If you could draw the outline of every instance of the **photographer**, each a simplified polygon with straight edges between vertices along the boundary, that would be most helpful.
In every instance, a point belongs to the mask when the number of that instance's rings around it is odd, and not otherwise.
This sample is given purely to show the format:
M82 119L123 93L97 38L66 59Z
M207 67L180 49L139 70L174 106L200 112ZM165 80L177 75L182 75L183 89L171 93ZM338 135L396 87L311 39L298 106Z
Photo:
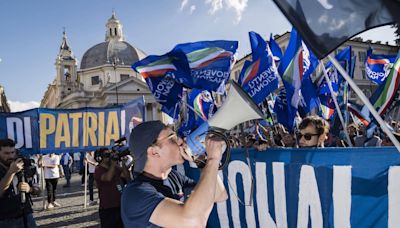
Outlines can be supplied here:
M24 182L21 176L21 172L24 168L24 163L22 158L17 159L17 154L15 148L15 141L8 139L0 139L0 227L36 227L36 224L32 214L32 210L30 197L30 193L34 193L36 194L41 190L37 187L33 187L31 183ZM25 201L23 204L21 194L23 191L25 195Z
M121 182L120 178L123 178L128 181L130 179L130 175L126 166L124 162L122 162L122 167L118 166L120 158L117 153L112 151L107 148L100 148L95 152L95 157L99 164L96 168L94 173L94 177L98 189L98 193L100 201L99 210L100 223L102 228L107 227L111 227L115 228L119 227L123 227L120 211L121 195Z

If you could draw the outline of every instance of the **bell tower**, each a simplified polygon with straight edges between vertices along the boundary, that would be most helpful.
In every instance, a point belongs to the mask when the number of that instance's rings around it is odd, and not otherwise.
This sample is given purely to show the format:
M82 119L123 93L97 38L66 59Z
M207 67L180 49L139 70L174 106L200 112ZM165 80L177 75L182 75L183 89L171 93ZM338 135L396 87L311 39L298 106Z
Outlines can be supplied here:
M64 29L63 34L62 42L59 50L59 54L57 55L55 64L57 73L56 80L56 85L58 89L58 98L61 99L67 94L73 91L75 86L78 84L77 71L77 59L73 55L73 53L67 41L67 35Z
M119 20L116 18L115 11L113 11L112 14L111 18L108 21L106 25L107 30L106 33L106 39L104 40L108 41L106 42L114 40L119 41L125 41L123 33L122 28L123 27Z

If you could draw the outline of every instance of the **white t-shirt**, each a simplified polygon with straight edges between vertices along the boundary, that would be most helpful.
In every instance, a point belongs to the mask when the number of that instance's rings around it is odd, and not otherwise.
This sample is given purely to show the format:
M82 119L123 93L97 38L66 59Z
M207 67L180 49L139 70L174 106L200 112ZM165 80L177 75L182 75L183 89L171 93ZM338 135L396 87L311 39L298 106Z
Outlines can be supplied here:
M42 159L42 161L44 168L44 175L45 179L50 179L59 178L60 176L59 170L60 160L60 156L58 155L52 155L50 158L50 155L44 155ZM55 167L54 168L46 167L48 165L55 165Z
M87 161L93 162L91 163L87 162L89 163L87 163L88 165L88 172L90 173L94 173L95 171L96 166L92 164L93 163L96 163L97 164L96 160L94 159L94 155L92 156L91 157L90 153L86 153L86 157Z
M70 162L70 160L72 164L72 158L69 153L66 153L62 155L64 156L63 163L65 164L61 164L65 166L69 165Z

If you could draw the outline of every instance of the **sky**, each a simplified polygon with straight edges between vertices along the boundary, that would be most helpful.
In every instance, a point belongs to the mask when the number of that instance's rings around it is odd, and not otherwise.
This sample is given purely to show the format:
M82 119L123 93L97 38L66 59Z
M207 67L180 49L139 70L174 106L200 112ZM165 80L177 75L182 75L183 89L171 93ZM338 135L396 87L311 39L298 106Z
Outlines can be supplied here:
M148 54L160 55L166 53L179 43L223 39L240 41L237 55L238 59L249 53L250 47L248 39L248 31L254 31L266 38L270 33L281 34L291 30L291 25L271 0L147 0L143 1L135 0L70 0L66 1L56 0L25 1L20 0L0 1L0 79L0 84L4 87L7 98L13 111L20 111L38 106L49 84L54 80L56 72L54 63L61 43L63 29L65 28L70 46L79 63L83 55L90 47L105 41L106 23L114 10L118 19L122 22L126 41ZM386 26L361 34L362 38L394 44L394 30Z

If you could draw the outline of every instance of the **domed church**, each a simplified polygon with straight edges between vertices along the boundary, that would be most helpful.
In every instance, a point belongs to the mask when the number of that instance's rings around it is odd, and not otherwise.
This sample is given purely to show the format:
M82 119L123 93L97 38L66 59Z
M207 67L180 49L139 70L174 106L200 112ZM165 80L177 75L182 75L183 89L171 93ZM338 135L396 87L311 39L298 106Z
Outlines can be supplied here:
M113 12L111 18L107 21L105 41L95 45L87 50L84 54L81 60L79 70L77 60L73 54L72 50L68 43L66 32L64 31L61 45L55 62L56 72L56 76L54 80L48 87L41 102L41 107L46 108L60 108L67 109L87 107L108 107L126 103L138 97L144 96L146 105L146 120L162 119L160 108L156 102L143 78L137 73L131 69L131 65L147 56L144 52L125 41L121 23Z

